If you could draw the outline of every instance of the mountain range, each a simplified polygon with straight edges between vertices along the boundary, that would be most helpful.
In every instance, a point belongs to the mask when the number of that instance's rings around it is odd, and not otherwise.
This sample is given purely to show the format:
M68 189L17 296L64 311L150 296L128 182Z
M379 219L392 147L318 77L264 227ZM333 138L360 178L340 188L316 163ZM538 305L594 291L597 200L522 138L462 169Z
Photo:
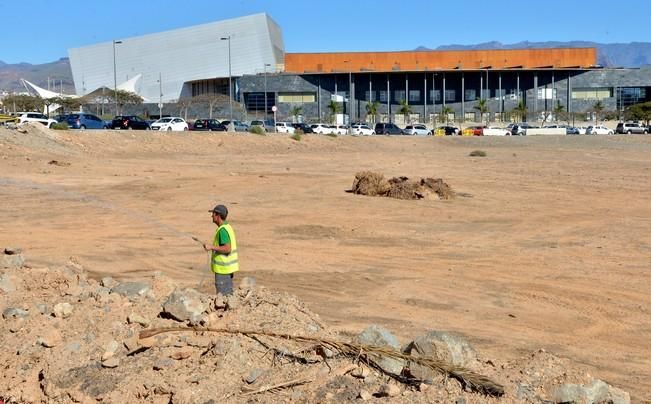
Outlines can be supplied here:
M510 44L505 44L495 41L471 45L446 45L431 49L424 47L418 47L415 51L442 50L474 50L509 49L583 47L593 47L597 49L597 64L606 67L619 67L636 68L651 66L651 42L639 42L607 44L587 41L547 42L531 42L527 41ZM23 78L39 86L59 92L62 87L64 93L74 93L74 84L68 58L62 58L54 62L42 64L31 64L27 63L9 64L0 61L0 91L25 91L19 80Z

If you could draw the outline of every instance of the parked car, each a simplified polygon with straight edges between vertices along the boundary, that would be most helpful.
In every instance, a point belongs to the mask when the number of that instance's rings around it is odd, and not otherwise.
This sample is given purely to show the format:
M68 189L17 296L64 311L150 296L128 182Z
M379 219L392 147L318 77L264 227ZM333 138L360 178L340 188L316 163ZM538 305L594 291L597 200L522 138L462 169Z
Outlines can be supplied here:
M293 123L292 126L296 129L294 130L299 130L306 134L309 133L313 133L311 128L310 125L309 125L305 123Z
M488 126L490 127L484 127L482 131L484 137L485 136L506 136L510 135L510 131L506 128L496 127Z
M310 126L314 134L330 134L331 130L330 125L321 123L311 124Z
M192 130L195 131L225 131L228 129L221 123L215 119L198 119L193 123Z
M276 122L276 132L279 133L287 133L292 134L295 132L295 128L288 122Z
M450 125L446 125L437 127L435 132L436 136L454 136L459 135L459 128Z
M38 122L44 125L49 128L50 128L52 124L57 123L57 121L49 118L45 115L40 113L34 112L25 112L20 115L19 119L19 123L32 122Z
M249 125L249 129L251 129L254 127L258 127L262 128L264 132L274 132L275 130L275 125L273 120L252 120Z
M249 130L249 125L247 125L247 124L237 120L233 120L232 123L234 131L241 132L248 132ZM226 120L220 122L228 129L231 124L231 120Z
M372 129L367 125L358 124L352 126L352 133L355 135L374 135L376 134L374 130Z
M330 127L331 133L339 135L344 135L348 134L349 130L348 126L346 125L331 125Z
M188 131L189 127L187 123L183 118L177 117L165 117L158 120L151 124L151 129L159 131Z
M523 123L518 123L513 125L511 129L511 135L518 136L522 136L526 135L526 133L527 129L531 128L535 128L535 126L533 126L525 122Z
M381 135L381 134L392 135L401 135L403 134L403 130L399 128L399 127L392 123L376 123L374 131L375 129L376 134Z
M431 136L432 132L423 124L411 124L406 126L403 132L406 135L410 135Z
M579 128L575 127L569 127L569 125L566 129L566 135L579 135L580 133L580 132Z
M105 121L96 116L97 115L81 112L77 112L66 115L62 122L67 123L68 127L72 129L107 129L108 127Z
M113 129L121 129L130 130L134 129L143 130L150 130L150 124L146 121L137 116L133 115L121 115L116 117L111 121L110 128Z
M597 125L595 126L589 126L586 131L587 136L588 135L610 135L614 134L613 130L610 129L602 125Z
M587 127L579 126L581 127L575 127L579 133L577 134L584 135L585 135L587 130Z
M467 128L467 129L470 135L475 136L482 136L484 135L483 130L484 132L484 126L474 126ZM464 132L466 132L465 129Z
M638 123L627 123L621 122L617 124L615 132L619 134L645 134L649 133L649 129L645 126Z

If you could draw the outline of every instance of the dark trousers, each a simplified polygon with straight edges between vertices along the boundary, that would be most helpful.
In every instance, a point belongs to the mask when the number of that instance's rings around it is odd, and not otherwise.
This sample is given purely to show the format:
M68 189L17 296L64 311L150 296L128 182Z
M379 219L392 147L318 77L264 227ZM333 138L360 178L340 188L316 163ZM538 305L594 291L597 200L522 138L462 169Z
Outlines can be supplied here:
M233 291L233 274L227 274L227 275L215 273L215 282L216 292L225 296L232 295Z

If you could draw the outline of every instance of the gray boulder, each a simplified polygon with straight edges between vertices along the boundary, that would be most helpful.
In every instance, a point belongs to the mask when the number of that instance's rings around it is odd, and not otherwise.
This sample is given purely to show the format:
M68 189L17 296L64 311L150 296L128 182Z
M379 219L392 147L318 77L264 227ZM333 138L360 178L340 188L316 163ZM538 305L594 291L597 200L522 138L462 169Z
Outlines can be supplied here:
M552 394L552 400L556 403L565 403L569 402L584 403L599 403L606 402L622 404L630 404L630 396L626 393L609 385L601 380L595 379L589 385L564 384L555 388Z
M400 352L400 345L396 337L388 330L378 325L371 325L364 330L357 338L360 344L369 345L380 347L388 347L393 348L396 352ZM404 360L382 357L384 356L370 354L370 356L384 371L395 374L400 375L405 364Z
M26 310L18 308L11 307L6 309L2 312L2 317L6 319L13 318L25 318L29 316L29 314Z
M209 305L202 301L200 293L192 289L187 289L180 291L175 291L167 297L166 301L163 304L163 312L173 318L179 321L185 321L198 322L201 318L202 314L208 309Z
M5 247L1 255L0 260L0 268L10 269L21 268L24 264L25 261L20 248L9 247Z
M476 362L477 356L475 350L470 346L466 340L461 337L444 332L436 331L432 331L424 335L418 337L408 344L403 351L410 356L418 358L431 358L457 366L471 368ZM412 363L409 364L411 372L415 377L425 380L433 377L434 373L431 369Z
M149 284L144 282L123 282L111 288L111 293L115 293L128 298L132 299L144 296L150 292L151 288Z

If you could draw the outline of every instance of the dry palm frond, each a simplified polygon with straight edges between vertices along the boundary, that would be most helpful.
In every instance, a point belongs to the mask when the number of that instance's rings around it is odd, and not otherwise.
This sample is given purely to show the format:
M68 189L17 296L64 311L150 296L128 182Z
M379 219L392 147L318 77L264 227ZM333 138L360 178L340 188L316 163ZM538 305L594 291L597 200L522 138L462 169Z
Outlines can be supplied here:
M174 327L142 330L139 335L140 339L148 338L162 333L173 332L212 332L230 334L238 334L250 337L257 336L265 336L293 340L299 342L317 344L348 357L354 358L404 383L413 384L415 380L387 372L378 365L373 358L381 357L408 361L452 377L475 391L494 396L500 396L504 394L504 387L484 376L464 368L433 358L414 357L394 350L390 348L328 340L311 337L249 330L238 330L215 328L189 327Z
M257 390L247 391L242 393L242 396L258 394L266 392L276 393L284 389L285 389L305 384L313 382L311 379L298 379L290 381L270 386L266 386L261 388Z

